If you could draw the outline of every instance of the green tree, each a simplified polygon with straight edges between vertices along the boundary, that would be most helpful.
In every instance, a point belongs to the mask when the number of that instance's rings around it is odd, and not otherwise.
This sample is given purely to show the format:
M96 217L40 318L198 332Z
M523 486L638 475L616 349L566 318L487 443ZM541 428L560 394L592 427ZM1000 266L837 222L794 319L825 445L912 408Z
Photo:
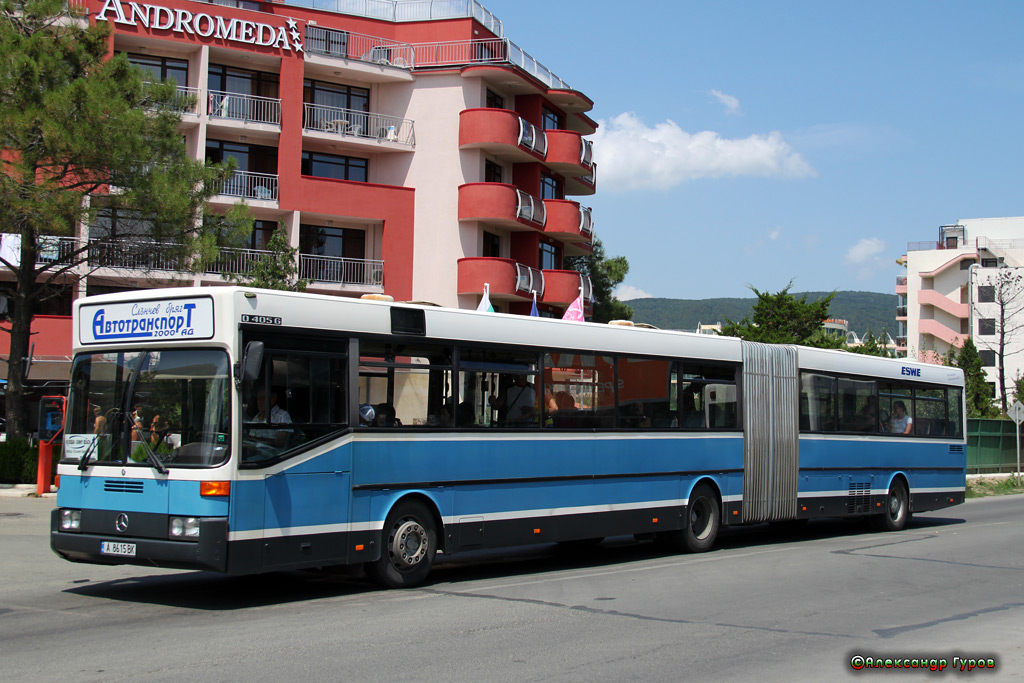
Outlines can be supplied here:
M883 357L893 357L892 351L886 347L885 342L888 336L884 327L881 336L876 338L871 330L868 331L859 346L847 347L848 351L864 355L871 355Z
M979 353L972 340L968 337L962 347L958 350L951 349L944 358L944 364L959 368L964 372L967 409L967 417L972 418L994 418L999 416L999 410L993 405L994 397L991 386L985 381L984 365Z
M727 320L722 329L721 335L738 337L748 341L785 344L797 344L822 348L841 348L845 342L844 338L826 333L823 323L829 316L829 307L835 292L808 304L806 294L798 299L788 292L792 286L791 281L784 289L774 294L762 292L750 285L750 289L758 296L751 315L738 322Z
M310 281L298 277L297 255L298 249L291 246L284 225L279 225L267 242L266 247L267 254L263 255L247 272L235 275L225 274L224 277L236 283L258 288L294 291L304 291Z
M35 304L81 273L80 264L89 263L90 245L73 241L55 241L54 236L75 236L80 224L91 222L100 208L130 213L143 228L133 241L135 250L161 244L163 259L174 259L184 270L200 268L215 256L217 235L251 228L243 206L222 217L204 214L205 203L232 171L230 165L210 165L189 159L178 128L177 90L173 84L146 84L141 71L129 64L124 55L108 56L110 27L104 22L90 28L84 18L70 14L64 0L0 0L0 215L0 226L21 238L17 258L0 258L0 266L13 276L7 394L7 432L17 435L26 433L25 358L29 353L31 315Z
M627 320L632 318L633 313L631 307L615 298L613 291L625 278L629 270L628 260L623 256L608 258L600 240L594 238L592 254L565 258L565 267L570 270L575 270L590 277L593 290L594 301L591 321L606 323L612 320Z

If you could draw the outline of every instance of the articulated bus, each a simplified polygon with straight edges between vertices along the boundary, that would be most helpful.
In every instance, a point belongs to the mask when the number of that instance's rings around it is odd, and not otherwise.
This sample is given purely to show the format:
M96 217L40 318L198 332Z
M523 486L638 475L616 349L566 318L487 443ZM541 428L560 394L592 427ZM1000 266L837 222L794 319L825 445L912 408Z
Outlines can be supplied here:
M233 574L356 565L385 587L409 587L425 580L437 554L540 543L589 544L611 536L632 535L693 553L711 548L722 526L830 517L868 517L879 529L901 530L914 513L960 504L965 495L964 382L958 369L835 351L752 343L725 337L235 287L136 291L81 299L74 304L74 356L58 499L51 523L51 549L70 561L211 570Z

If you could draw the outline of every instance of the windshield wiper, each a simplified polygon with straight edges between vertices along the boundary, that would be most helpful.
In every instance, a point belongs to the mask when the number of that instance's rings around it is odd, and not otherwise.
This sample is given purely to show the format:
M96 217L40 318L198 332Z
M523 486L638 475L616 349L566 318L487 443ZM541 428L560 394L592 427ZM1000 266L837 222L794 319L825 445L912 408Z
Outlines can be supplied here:
M100 438L97 434L97 438L93 440L81 458L77 467L81 471L86 471L88 467L88 462L93 452L96 450Z
M169 472L153 448L144 440L139 442L143 446L146 453L146 460L160 473L165 475ZM161 436L160 442L159 440L157 446L164 440Z

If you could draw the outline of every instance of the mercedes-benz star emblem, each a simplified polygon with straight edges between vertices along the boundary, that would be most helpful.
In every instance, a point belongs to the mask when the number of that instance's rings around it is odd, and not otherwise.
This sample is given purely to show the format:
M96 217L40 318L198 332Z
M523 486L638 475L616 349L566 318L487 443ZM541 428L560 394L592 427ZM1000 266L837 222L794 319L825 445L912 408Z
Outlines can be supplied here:
M123 533L127 531L129 523L128 515L124 513L119 513L115 521L115 528L118 532Z

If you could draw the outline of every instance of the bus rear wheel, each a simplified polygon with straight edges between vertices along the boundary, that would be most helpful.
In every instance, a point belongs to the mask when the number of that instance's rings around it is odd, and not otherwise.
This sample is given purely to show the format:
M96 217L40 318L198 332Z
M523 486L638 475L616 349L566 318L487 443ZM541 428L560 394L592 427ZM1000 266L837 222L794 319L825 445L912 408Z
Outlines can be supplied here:
M891 485L885 500L883 513L873 516L871 520L874 527L882 531L900 531L907 526L911 513L909 507L909 495L903 480L897 479Z
M366 564L365 568L369 578L380 585L390 588L405 588L418 585L425 580L431 569L437 549L437 531L433 516L425 505L417 501L407 501L398 504L387 517L382 534L381 556L378 560Z

